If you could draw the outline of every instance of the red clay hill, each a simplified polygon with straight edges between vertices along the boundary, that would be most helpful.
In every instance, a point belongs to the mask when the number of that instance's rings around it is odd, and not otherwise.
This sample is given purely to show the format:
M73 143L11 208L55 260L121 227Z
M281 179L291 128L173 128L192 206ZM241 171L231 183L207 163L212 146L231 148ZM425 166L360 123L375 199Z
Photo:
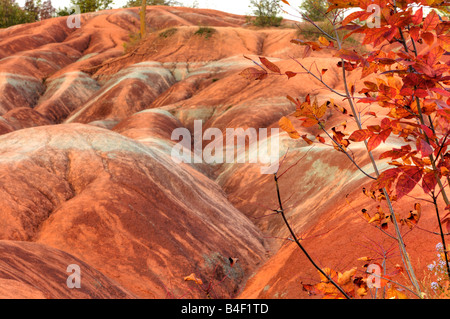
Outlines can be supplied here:
M292 115L295 108L285 95L303 98L308 94L322 101L334 96L306 74L290 79L274 76L262 81L250 81L238 75L244 68L254 65L247 57L265 56L284 70L301 70L293 58L301 58L304 48L289 42L298 36L298 30L287 24L279 28L256 28L247 24L245 17L211 10L154 6L147 8L148 37L139 42L133 41L139 26L138 8L110 10L81 15L81 28L68 28L65 16L0 30L0 298L207 298L194 281L183 280L192 273L206 285L214 280L210 296L217 298L310 298L300 284L318 282L318 274L292 241L280 217L270 210L278 207L273 175L260 173L261 164L243 163L212 165L201 163L175 163L170 153L176 143L170 137L175 128L186 128L193 134L194 120L202 120L203 128L219 128L226 136L226 128L277 128L279 118ZM306 247L321 266L343 271L358 265L358 257L375 254L380 245L387 250L397 244L368 224L360 215L361 208L374 210L377 204L361 194L361 188L369 182L346 158L331 147L309 145L281 133L267 138L280 140L280 158L288 152L279 171L285 170L301 158L279 181L288 219ZM435 257L434 245L440 240L433 233L417 230L404 238L419 277L423 278L427 266ZM303 64L329 69L324 76L333 90L344 90L335 59L322 50L303 60ZM69 289L66 284L69 264L78 264L83 275L82 289ZM434 230L434 214L423 215L421 227ZM330 114L328 128L340 124L339 114ZM361 164L370 172L370 160L361 155ZM408 206L396 208L405 215L414 204L412 199ZM319 131L297 129L313 138ZM396 254L389 263L402 263ZM354 155L363 154L363 149L353 148ZM359 76L351 74L350 82Z

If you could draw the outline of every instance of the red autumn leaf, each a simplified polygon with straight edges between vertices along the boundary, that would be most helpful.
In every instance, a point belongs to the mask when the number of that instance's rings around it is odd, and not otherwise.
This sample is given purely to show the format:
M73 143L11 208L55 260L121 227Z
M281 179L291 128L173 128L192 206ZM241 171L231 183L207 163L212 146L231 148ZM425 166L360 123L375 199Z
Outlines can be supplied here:
M342 26L346 26L346 25L354 20L358 19L359 18L367 12L363 11L357 11L352 13L351 13L345 17L345 18L342 22Z
M267 73L266 71L257 69L253 67L250 67L245 69L241 72L238 74L240 75L247 79L252 80L261 80L267 77Z
M410 193L422 177L422 173L423 173L422 169L416 166L408 166L402 169L403 173L399 175L396 186L396 190L397 200Z
M401 168L396 167L394 168L388 169L382 172L374 183L372 183L371 188L372 191L377 190L384 188L388 189L389 190L391 186L397 178L400 173L402 172Z
M445 96L449 97L450 96L450 92L448 90L440 88L431 88L430 90L439 94Z
M375 134L370 137L368 141L367 146L368 150L371 151L373 150L380 145L381 142L385 142L387 138L390 134L392 130L393 129L388 128L388 129L382 131L378 134Z
M391 125L391 120L388 118L384 118L381 122L381 129L384 130L388 129Z
M382 139L379 134L373 134L369 139L367 145L368 151L372 151L373 150L377 147L379 146L382 141Z
M382 140L382 142L385 142L386 140L390 135L392 131L393 130L389 127L385 129L379 133L379 135Z
M286 74L289 80L290 78L295 76L298 74L296 73L291 71L286 71L285 74L285 76Z
M345 62L344 63L344 67L346 71L351 71L357 68L357 63ZM342 61L339 61L337 64L338 67L342 67L343 64Z
M400 90L400 95L405 96L412 96L414 93L413 89L412 89L408 87L405 87Z
M274 64L268 60L264 57L259 57L259 58L261 62L265 66L271 71L275 73L281 73L279 67Z
M416 145L417 149L421 154L422 157L427 157L433 153L433 150L429 143L427 143L424 139L420 138L419 137L416 141Z
M387 58L377 58L376 60L379 64L386 65L391 65L397 62L393 59Z
M424 131L428 138L432 139L434 138L434 134L432 130L427 126L422 124L421 126L420 124L421 129Z
M410 28L409 33L411 38L415 41L417 41L419 38L419 34L420 28L415 26L414 26Z
M361 58L360 57L355 51L353 51L346 49L342 49L337 52L336 52L334 56L337 57L341 58L345 60L352 61L360 61Z
M415 13L412 17L412 23L416 25L421 23L423 18L423 10L421 6Z
M320 141L318 142L325 143L325 139L319 135L316 136L316 138Z
M424 175L422 181L422 187L425 193L428 193L435 189L435 188L437 184L437 180L434 172L430 172L425 174Z
M434 10L430 10L432 11L428 14L423 22L423 31L425 32L434 30L439 23L439 17Z

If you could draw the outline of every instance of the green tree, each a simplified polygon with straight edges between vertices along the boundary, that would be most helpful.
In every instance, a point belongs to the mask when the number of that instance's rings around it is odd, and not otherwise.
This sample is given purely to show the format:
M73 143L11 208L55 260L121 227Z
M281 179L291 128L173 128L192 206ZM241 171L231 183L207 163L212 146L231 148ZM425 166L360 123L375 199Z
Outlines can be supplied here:
M68 16L74 11L72 9L72 12L71 12L69 8L65 7L61 8L58 8L56 11L56 16Z
M75 6L79 6L80 8L81 13L94 12L101 10L111 9L110 5L113 3L113 0L71 0L71 4Z
M252 21L253 24L259 26L279 26L283 18L278 16L280 12L279 0L251 0L250 3L252 4L249 6L254 8L253 13L255 17L254 21Z
M26 0L23 10L24 10L30 22L38 21L39 19L39 8L36 4L34 0Z
M18 4L13 0L0 0L0 28L6 28L15 25L30 22L29 17L24 10L22 10Z
M328 4L327 0L303 0L302 4L299 7L304 15L306 15L312 21L316 22L325 20L328 6Z

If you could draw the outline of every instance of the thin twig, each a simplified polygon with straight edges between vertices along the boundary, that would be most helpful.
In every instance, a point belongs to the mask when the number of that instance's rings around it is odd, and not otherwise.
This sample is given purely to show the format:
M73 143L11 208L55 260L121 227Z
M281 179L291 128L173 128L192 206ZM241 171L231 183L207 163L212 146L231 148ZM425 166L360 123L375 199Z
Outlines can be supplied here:
M297 245L303 252L308 259L315 268L334 286L348 299L351 299L349 295L327 274L318 266L303 246L300 242L295 234L286 218L282 204L278 181L277 173L274 173L274 178L276 186L277 196L278 201L279 205L279 212L283 219L292 237Z

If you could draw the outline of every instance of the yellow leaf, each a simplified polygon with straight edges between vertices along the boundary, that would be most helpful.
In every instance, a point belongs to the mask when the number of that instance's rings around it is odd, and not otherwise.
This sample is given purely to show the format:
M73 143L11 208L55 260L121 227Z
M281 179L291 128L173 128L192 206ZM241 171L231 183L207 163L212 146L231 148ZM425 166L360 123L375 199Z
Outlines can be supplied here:
M291 138L296 139L300 138L300 134L295 130L290 120L286 117L282 117L279 121L279 125L281 129L287 132Z
M194 273L193 273L188 276L184 277L184 281L194 281L196 284L201 285L204 283L202 281L199 277L198 279Z
M381 217L379 213L377 213L379 212L375 213L374 217L371 218L368 223L370 224L371 223L381 220Z
M355 267L350 270L344 272L343 274L339 273L338 276L338 281L337 281L339 285L344 285L350 282L352 278L352 277L356 272L357 267Z
M337 276L337 272L327 267L326 267L322 269L323 272L333 279ZM327 283L329 282L328 278L324 276L321 272L319 272L320 278L322 283Z
M405 293L402 292L396 289L394 288L396 287L391 287L387 290L386 297L389 299L408 299L408 298Z
M329 40L322 36L320 36L318 40L321 44L325 46L329 46L330 44Z
M356 294L361 297L365 297L363 296L367 295L368 290L366 289L368 288L363 287L359 287L361 288L357 289Z
M325 101L325 103L320 106L321 107L316 108L315 113L316 117L320 119L321 118L324 116L327 110L327 104Z

